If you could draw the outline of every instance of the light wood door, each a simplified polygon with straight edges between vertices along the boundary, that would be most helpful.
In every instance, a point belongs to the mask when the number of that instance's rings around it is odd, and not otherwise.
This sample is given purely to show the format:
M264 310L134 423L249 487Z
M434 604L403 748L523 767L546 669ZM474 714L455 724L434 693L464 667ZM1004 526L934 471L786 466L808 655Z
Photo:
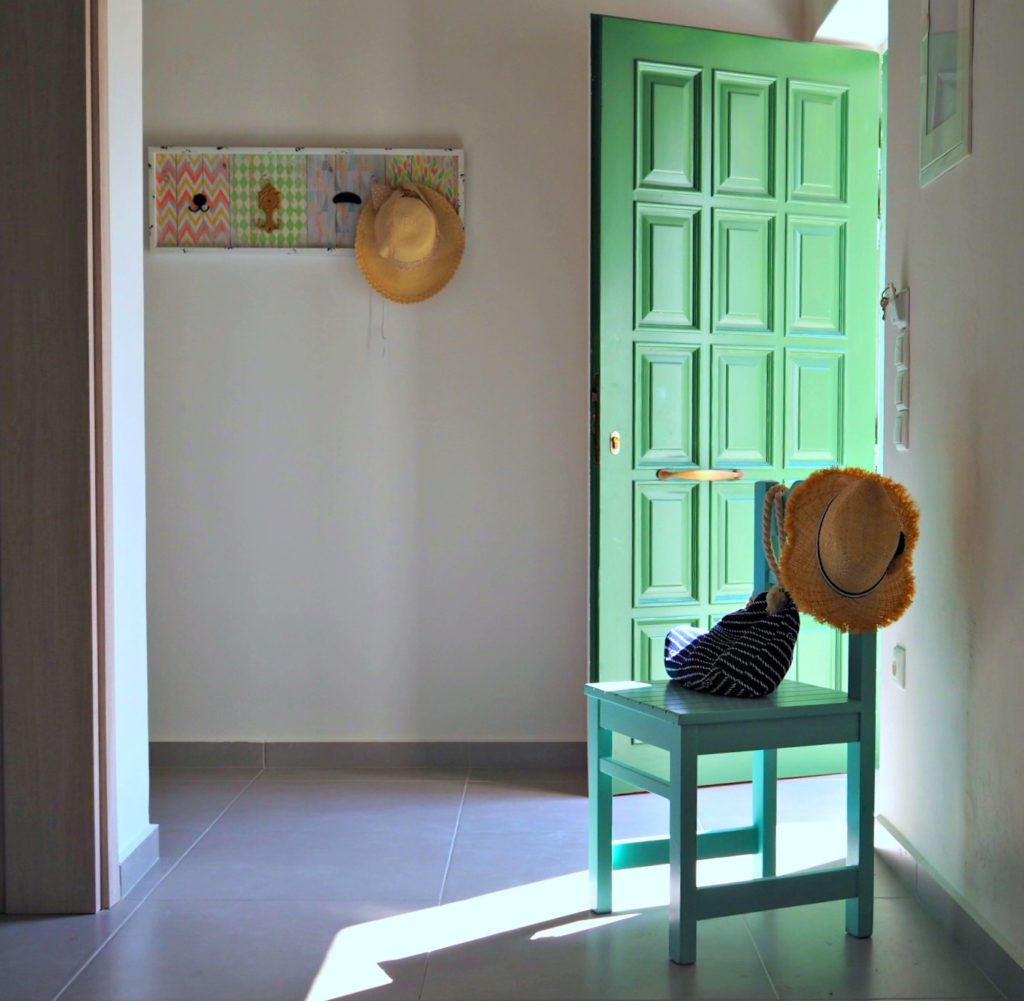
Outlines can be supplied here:
M103 364L107 343L101 196L103 116L100 90L103 0L6 0L0 7L0 64L17 87L4 88L0 101L5 128L0 171L16 196L0 233L0 544L0 909L12 913L90 913L116 899L118 882L110 756L106 650L109 640L105 521L109 514L109 492L104 489L105 422Z

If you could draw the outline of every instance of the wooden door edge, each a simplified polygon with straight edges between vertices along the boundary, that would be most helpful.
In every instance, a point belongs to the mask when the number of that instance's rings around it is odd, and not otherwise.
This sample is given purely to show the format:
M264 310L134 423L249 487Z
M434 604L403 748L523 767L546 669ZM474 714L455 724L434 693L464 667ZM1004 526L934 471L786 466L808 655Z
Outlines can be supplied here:
M111 383L111 314L108 119L108 0L89 0L89 148L91 208L90 221L91 310L93 459L94 577L96 732L95 748L96 758L100 907L109 908L121 898L117 830L115 741L114 734L113 565Z
M590 428L588 448L590 453L589 474L588 589L588 682L598 681L598 569L600 510L600 388L599 365L600 329L600 223L601 35L602 15L590 14L590 36L591 75L590 102L591 137L590 150L590 201L589 210L590 232L589 302Z

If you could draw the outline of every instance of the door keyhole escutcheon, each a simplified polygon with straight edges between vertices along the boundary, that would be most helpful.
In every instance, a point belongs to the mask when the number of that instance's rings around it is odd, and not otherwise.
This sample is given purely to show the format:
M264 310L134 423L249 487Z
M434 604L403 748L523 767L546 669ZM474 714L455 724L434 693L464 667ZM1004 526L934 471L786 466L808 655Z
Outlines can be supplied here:
M621 447L621 435L617 430L610 433L609 441L611 454L615 455L619 454Z

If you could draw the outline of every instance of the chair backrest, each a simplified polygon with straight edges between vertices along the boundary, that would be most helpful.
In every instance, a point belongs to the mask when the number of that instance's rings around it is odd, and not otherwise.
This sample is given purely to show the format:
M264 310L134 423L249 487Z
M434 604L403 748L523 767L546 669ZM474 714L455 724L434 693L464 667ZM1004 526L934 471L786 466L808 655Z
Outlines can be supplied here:
M873 706L876 693L877 632L862 634L847 634L848 656L849 695ZM777 581L768 564L762 544L764 503L769 489L777 481L757 481L755 485L754 508L754 593L766 591ZM773 543L779 553L777 528L773 515L771 532ZM784 511L789 491L782 498ZM790 490L797 488L801 480L791 485Z

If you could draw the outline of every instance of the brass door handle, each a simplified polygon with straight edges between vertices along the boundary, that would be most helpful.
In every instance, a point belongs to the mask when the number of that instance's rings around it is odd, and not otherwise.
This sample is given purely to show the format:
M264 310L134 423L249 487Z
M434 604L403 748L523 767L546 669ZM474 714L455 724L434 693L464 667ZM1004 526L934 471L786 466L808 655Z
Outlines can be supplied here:
M738 480L744 477L743 470L705 469L680 470L676 471L662 468L658 470L656 475L659 480L679 479L706 481Z

